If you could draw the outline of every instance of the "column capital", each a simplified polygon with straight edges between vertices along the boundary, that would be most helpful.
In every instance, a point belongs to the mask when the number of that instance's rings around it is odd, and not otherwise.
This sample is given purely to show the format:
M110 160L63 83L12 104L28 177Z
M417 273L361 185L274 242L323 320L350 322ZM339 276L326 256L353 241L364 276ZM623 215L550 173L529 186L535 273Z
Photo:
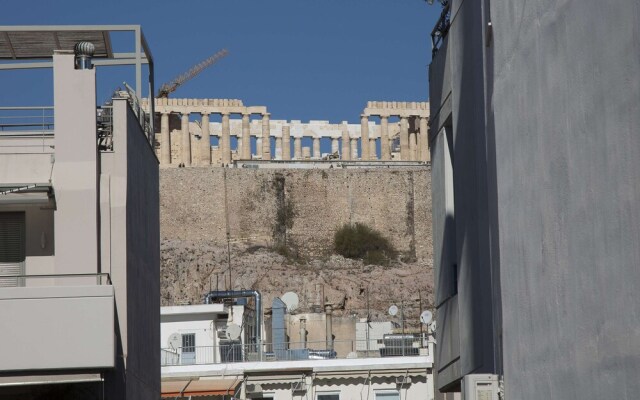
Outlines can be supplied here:
M184 112L181 112L181 116L182 118L187 117L187 119L190 115L190 112L186 111L182 111Z
M229 117L231 113L227 111L223 111L219 113L223 116Z
M264 118L268 118L270 117L270 113L263 113L262 116Z
M204 116L205 115L207 116L211 114L211 111L208 111L206 110L199 113Z
M369 115L367 114L361 114L361 119L369 119Z

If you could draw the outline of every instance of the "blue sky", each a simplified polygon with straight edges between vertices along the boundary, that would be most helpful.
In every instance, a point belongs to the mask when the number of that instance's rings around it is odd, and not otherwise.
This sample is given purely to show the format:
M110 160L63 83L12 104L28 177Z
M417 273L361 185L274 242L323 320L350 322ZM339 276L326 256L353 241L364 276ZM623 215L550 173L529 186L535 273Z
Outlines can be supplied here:
M422 0L266 0L100 1L9 1L3 3L0 25L79 24L140 24L151 47L156 65L156 86L167 81L223 47L229 50L230 55L177 90L173 97L238 98L247 105L267 105L273 119L323 120L359 122L359 115L368 100L426 101L428 96L427 68L430 58L430 33L440 12L438 6L429 6ZM0 105L44 105L53 103L48 81L51 71L2 73L3 90L0 94ZM106 98L122 79L122 70L100 71L99 97ZM129 69L123 77L133 83L133 71ZM116 44L123 38L114 38Z

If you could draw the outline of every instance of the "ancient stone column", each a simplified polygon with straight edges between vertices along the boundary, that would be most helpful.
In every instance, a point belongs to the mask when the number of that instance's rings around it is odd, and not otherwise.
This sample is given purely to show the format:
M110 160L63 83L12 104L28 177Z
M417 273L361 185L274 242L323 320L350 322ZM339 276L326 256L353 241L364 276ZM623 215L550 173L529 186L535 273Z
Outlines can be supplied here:
M224 166L226 166L231 163L230 138L230 117L229 113L222 113L222 135L219 148L221 149L221 161Z
M376 141L374 140L370 140L369 143L369 149L370 160L377 160L377 156Z
M342 150L341 159L346 160L350 160L351 158L351 147L349 134L347 125L344 121L342 127Z
M361 160L370 160L370 151L368 143L369 143L369 121L368 116L363 114L361 117Z
M408 122L406 117L401 117L400 122L400 156L402 161L409 161L409 139L408 126Z
M412 162L417 160L416 154L417 156L417 133L415 132L410 132L409 135L409 158Z
M420 160L425 161L430 161L430 154L428 146L428 140L429 142L428 133L428 117L421 117L419 124L420 135L418 144L419 148Z
M332 154L338 153L339 155L339 138L337 138L333 137L332 139L331 137L331 146L332 144L331 150Z
M191 166L191 141L189 129L189 113L183 113L181 120L181 134L182 138L181 155L182 163L186 166Z
M161 155L160 160L162 165L169 165L171 162L171 141L169 127L169 113L162 113L161 118L161 144L160 142Z
M260 155L261 158L262 156L262 137L260 136L259 135L256 139L256 155Z
M283 149L282 146L282 137L276 137L275 140L275 153L274 155L276 160L282 160Z
M302 159L302 137L295 137L294 140L294 157L297 161Z
M270 132L270 113L263 114L262 123L262 160L271 160Z
M381 144L381 160L386 161L391 160L391 154L389 141L388 124L388 116L380 116L380 130L381 134L380 138Z
M282 125L282 160L290 160L291 158L290 132L290 126L286 125Z
M203 112L201 119L201 127L202 135L200 143L200 148L199 155L200 165L211 165L211 156L210 133L210 125L209 112Z
M318 136L314 136L313 139L313 158L320 159L321 159L320 144L320 137Z
M351 159L353 160L357 160L358 158L358 139L354 138L350 140L351 150Z
M242 119L242 145L240 153L242 159L249 160L251 159L251 148L250 125L250 114L243 114Z

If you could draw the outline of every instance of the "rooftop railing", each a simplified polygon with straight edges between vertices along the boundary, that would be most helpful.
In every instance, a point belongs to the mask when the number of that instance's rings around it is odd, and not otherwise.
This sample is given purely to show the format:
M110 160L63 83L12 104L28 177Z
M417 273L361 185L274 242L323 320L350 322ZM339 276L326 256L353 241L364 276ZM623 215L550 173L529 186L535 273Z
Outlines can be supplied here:
M50 283L43 284L39 284L38 280L43 280L45 279L52 280L57 284L64 283L69 286L76 284L81 285L93 284L95 281L95 285L99 286L104 285L112 285L111 279L109 273L82 273L78 274L48 274L26 275L20 275L0 274L0 287L46 286Z
M416 337L406 335L403 337L382 339L378 340L336 340L331 344L327 345L326 341L318 342L291 342L282 344L266 343L261 346L254 344L244 344L237 342L231 342L214 346L189 346L161 349L161 366L198 365L264 361L266 362L341 359L392 357L425 355L427 351L427 345L426 340Z
M451 23L451 6L449 0L441 1L443 8L441 14L438 20L431 33L432 45L432 57L435 55L442 44L449 30Z
M52 135L54 126L53 106L25 106L23 107L0 107L0 135L5 136L11 133L18 133L22 136L29 135L38 137L44 135Z

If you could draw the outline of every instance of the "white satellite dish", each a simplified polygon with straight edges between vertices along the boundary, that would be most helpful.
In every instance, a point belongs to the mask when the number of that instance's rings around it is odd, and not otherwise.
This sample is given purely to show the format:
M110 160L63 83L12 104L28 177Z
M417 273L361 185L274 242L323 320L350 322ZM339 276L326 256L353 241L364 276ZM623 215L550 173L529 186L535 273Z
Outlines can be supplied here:
M181 346L182 342L182 338L181 334L177 333L174 333L169 336L167 343L168 347L172 349L177 349Z
M433 333L437 332L436 331L436 321L434 320L429 326L430 331Z
M226 330L225 329L227 339L232 340L236 340L240 338L241 331L241 327L236 324L230 323L232 324L227 325Z
M288 292L283 295L280 298L285 304L287 308L287 311L291 313L297 309L299 305L299 298L297 294L293 292Z
M395 305L391 305L388 310L389 315L393 316L397 315L398 311L398 307Z
M426 310L422 312L420 316L420 320L422 324L427 325L433 320L433 315L431 311L427 310Z

